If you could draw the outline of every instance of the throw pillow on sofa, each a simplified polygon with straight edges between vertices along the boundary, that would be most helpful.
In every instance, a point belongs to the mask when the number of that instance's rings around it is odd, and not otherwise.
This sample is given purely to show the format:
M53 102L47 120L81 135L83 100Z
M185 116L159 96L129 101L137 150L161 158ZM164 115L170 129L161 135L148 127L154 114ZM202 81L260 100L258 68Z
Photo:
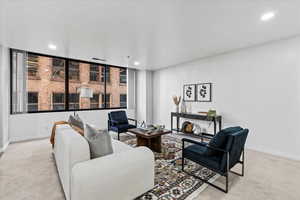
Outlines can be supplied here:
M88 142L89 144L91 156L91 160L92 159L100 157L111 154L113 153L113 149L112 145L111 136L110 136L108 131L106 130L99 130L88 124L86 124L86 126L84 130L84 136Z
M84 130L84 124L82 120L77 113L75 116L71 115L69 116L68 123L72 126L78 127L79 128L83 130Z

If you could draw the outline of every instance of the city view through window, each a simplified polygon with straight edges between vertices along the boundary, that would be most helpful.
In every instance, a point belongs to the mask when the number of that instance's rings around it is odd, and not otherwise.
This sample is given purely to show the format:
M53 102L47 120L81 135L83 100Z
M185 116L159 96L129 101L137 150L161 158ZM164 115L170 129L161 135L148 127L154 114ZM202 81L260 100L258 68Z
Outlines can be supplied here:
M28 53L26 59L26 71L24 79L26 83L25 86L25 91L26 106L24 106L27 112L50 111L71 110L111 108L127 107L127 70L123 68L92 63L69 60L63 58L59 58L48 56L42 56L30 53ZM83 87L91 89L92 93L92 98L87 98L81 97L79 89ZM13 80L13 84L20 85L17 80ZM21 66L14 66L13 69L20 67ZM66 89L66 84L69 87ZM68 79L66 76L68 73Z

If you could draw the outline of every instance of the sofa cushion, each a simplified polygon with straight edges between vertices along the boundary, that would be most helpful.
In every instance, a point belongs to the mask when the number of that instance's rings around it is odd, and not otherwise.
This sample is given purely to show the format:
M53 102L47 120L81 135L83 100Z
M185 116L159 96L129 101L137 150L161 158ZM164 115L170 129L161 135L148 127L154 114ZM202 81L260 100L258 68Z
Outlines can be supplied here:
M79 128L83 130L84 130L84 124L82 120L77 113L75 116L71 115L69 116L68 123L72 126L78 127Z
M108 132L107 130L98 130L96 129L92 126L88 124L86 124L86 127L84 131L84 135L88 142L90 147L91 157L92 159L95 158L101 157L113 153L113 149L112 144L111 137Z
M242 128L238 126L234 127L231 127L224 129L220 131L212 138L208 144L209 146L217 148L224 149L226 144L227 138L228 135L232 134L241 130L242 130ZM206 154L209 155L216 155L222 153L220 152L215 150L209 149L208 148Z
M203 166L207 167L211 169L218 170L220 169L220 165L221 157L219 156L208 156L206 155L207 149L207 147L198 145L190 145L184 149L184 157L197 163Z

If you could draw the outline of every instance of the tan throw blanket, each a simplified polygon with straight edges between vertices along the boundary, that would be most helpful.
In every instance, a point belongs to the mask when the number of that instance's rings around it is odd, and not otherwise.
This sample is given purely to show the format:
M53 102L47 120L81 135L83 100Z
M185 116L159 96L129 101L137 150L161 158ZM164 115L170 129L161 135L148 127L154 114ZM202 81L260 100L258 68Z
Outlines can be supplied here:
M50 140L51 145L52 143L52 148L54 148L55 138L56 131L56 127L57 125L68 124L77 132L81 135L84 136L84 132L83 129L80 128L72 125L70 124L66 121L57 121L59 122L55 122L53 126L51 135Z

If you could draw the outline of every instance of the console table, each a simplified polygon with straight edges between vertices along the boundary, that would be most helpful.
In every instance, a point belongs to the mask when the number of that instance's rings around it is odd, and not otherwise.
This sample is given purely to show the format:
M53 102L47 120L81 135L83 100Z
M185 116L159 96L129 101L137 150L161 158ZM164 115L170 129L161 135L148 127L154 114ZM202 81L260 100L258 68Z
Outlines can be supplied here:
M218 125L219 132L222 128L222 116L218 115L214 117L208 117L205 115L189 113L183 113L171 112L171 130L174 131L180 132L179 126L180 118L191 119L195 120L208 121L212 121L214 125L214 134L204 133L202 134L206 135L213 136L217 133L217 123ZM176 117L176 129L173 128L173 118Z

